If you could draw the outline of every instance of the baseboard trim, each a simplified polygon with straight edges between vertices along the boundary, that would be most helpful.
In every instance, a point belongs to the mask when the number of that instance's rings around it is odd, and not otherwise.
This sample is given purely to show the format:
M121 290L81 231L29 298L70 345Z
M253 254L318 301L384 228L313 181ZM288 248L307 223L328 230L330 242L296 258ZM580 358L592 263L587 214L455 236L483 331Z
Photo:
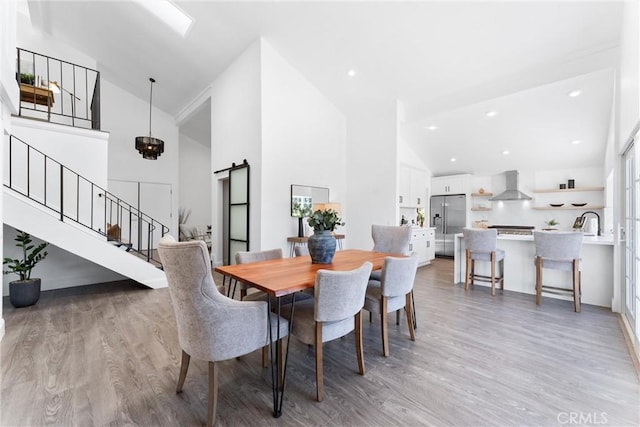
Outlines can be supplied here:
M638 379L640 379L640 352L637 344L637 340L634 335L633 330L624 315L618 312L618 317L625 341L633 363Z

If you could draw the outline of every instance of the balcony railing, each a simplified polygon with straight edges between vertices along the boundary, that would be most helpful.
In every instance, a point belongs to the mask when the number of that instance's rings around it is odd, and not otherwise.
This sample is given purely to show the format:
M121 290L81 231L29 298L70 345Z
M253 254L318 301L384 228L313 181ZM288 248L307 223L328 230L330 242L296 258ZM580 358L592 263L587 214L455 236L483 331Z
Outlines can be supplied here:
M94 231L112 241L115 245L122 246L139 254L148 261L160 266L160 260L155 249L160 239L168 232L169 228L75 172L11 134L8 145L5 149L4 182L5 186L51 210L64 222L71 221Z
M17 53L17 80L20 86L20 101L19 116L26 117L78 127L100 130L100 73L95 70L55 58L18 48Z

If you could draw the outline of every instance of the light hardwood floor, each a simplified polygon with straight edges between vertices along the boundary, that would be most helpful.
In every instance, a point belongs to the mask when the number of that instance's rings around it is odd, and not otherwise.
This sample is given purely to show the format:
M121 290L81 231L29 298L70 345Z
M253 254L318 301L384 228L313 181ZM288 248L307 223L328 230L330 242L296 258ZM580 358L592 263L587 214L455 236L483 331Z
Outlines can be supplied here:
M607 309L584 305L581 313L574 313L571 302L548 299L536 307L534 296L507 292L491 297L489 289L479 286L467 292L452 283L452 266L449 260L437 259L433 265L419 269L415 286L418 325L416 343L409 340L405 322L389 327L391 357L383 358L377 319L364 325L365 376L358 375L352 335L325 344L325 401L315 402L313 349L292 340L282 418L271 417L270 371L261 367L260 352L220 364L217 425L305 425L402 426L427 425L447 426L576 425L639 426L639 383L616 316ZM193 359L182 394L175 394L180 358L175 322L167 289L150 290L125 282L46 292L36 306L16 310L4 299L6 334L0 345L1 383L0 423L4 426L33 425L86 426L197 426L206 420L207 363Z

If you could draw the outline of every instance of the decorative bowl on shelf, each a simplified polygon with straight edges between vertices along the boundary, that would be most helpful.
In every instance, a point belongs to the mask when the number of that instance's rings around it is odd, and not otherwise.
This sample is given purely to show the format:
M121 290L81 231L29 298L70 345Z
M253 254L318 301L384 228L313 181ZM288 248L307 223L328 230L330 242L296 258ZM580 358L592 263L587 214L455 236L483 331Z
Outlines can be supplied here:
M587 205L587 203L571 203L572 206L577 207L582 207Z
M550 203L550 206L555 207L561 207L565 204L563 203Z

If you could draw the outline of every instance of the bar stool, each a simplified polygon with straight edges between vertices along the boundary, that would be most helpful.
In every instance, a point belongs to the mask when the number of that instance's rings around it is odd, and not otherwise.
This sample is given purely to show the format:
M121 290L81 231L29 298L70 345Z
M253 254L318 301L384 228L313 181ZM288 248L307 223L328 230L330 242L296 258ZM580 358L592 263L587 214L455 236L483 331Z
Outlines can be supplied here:
M474 280L491 282L491 294L495 297L495 290L496 282L500 282L501 290L504 290L504 263L505 251L496 248L497 244L497 230L493 229L478 229L464 228L463 232L466 254L465 290L468 290L469 283L474 284ZM475 261L483 261L491 263L491 276L475 274ZM496 262L499 262L500 275L496 277Z
M541 305L541 295L543 291L558 294L568 294L573 296L575 312L580 312L581 304L581 253L583 237L583 233L579 232L550 232L534 231L534 238L536 254L535 258L536 274L536 304ZM547 268L572 272L572 289L562 287L542 285L542 274L543 268Z

